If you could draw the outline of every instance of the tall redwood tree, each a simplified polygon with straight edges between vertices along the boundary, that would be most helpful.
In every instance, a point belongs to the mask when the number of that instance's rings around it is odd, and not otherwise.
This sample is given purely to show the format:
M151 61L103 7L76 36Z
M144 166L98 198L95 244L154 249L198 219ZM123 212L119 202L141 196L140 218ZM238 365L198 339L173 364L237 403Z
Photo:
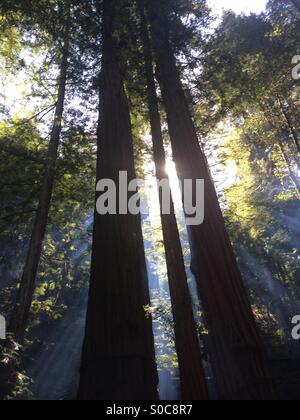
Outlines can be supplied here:
M70 38L71 10L70 0L68 0L65 6L61 8L61 14L66 18L63 27L60 67L58 82L58 88L57 101L46 161L44 177L42 183L37 212L35 218L26 260L16 299L9 326L9 331L14 337L18 343L22 344L24 339L35 289L37 273L42 253L42 249L47 227L56 172L56 164L58 157L58 153L62 127L68 72L68 66Z
M162 227L172 306L174 320L175 336L175 342L179 365L181 385L181 395L183 400L204 400L208 399L208 394L203 366L202 366L200 345L197 333L196 324L194 319L191 299L188 286L184 260L173 200L171 195L171 210L170 214L164 214L163 209L163 203L162 190L159 188L159 199L160 203ZM153 59L151 46L145 14L144 0L139 0L138 2L141 19L141 36L143 44L143 48L145 64L145 71L147 83L147 93L153 145L154 158L156 170L156 176L158 181L168 182L170 188L169 180L166 168L166 160L158 102L153 67Z
M102 216L95 212L90 289L85 340L82 359L79 400L134 400L157 399L157 376L151 318L147 316L145 308L149 303L149 292L140 216L118 214ZM121 7L121 0L105 0L101 3L103 8L102 23L103 27L102 64L100 88L100 113L98 137L98 151L97 180L106 179L114 180L119 185L119 171L127 171L129 181L135 179L132 135L128 102L125 92L120 66L118 46L116 37Z
M214 372L221 399L264 399L270 395L269 379L261 342L249 301L225 225L215 189L208 167L207 162L200 145L182 85L179 71L169 37L169 13L172 8L172 1L148 0L147 2L158 69L159 80L166 109L170 136L179 179L205 180L205 220L203 224L189 227L192 256L192 270L195 275L209 333L210 350Z

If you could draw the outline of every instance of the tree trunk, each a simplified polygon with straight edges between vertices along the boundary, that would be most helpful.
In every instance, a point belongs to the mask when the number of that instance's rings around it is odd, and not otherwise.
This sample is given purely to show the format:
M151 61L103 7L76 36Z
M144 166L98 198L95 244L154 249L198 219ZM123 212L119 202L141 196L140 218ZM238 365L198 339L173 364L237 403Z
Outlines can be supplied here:
M161 213L161 218L170 290L174 321L176 351L178 356L181 385L181 395L183 400L208 400L208 394L203 366L199 340L193 313L192 304L188 286L184 260L173 200L171 195L171 214L163 214L163 201L161 188L159 190L159 198ZM147 86L147 93L151 127L156 175L158 181L166 180L170 187L168 175L166 169L166 161L159 110L153 68L153 60L151 47L145 15L144 0L138 1L141 19L141 34L143 45Z
M202 225L190 226L189 230L192 253L192 270L195 275L204 311L209 332L210 349L215 378L218 386L220 399L234 400L239 399L263 399L270 396L270 385L261 342L248 298L225 225L215 189L207 165L206 159L200 147L193 121L191 117L173 52L168 37L168 24L166 4L158 0L148 0L148 8L158 68L159 80L166 109L171 140L178 176L182 182L186 179L204 179L206 191L205 210L205 220Z
M300 184L298 178L295 174L292 168L294 166L293 165L289 156L285 149L283 142L280 140L279 139L278 144L284 160L287 166L290 178L291 178L292 183L293 183L298 196L299 199L300 197Z
M149 291L140 216L118 214L101 216L95 211L91 277L85 341L83 349L79 395L79 400L154 400L158 398L157 389L158 381L155 361L154 344L151 321L151 317L146 314L145 308L149 303ZM120 5L119 0L103 0L103 37L102 66L100 88L100 117L98 139L97 179L111 179L119 186L119 171L128 171L128 182L136 178L134 164L133 144L128 101L125 93L118 55L115 33L116 14Z
M53 125L47 155L45 173L41 190L37 212L35 219L26 261L18 292L14 309L10 320L9 331L15 338L18 343L23 344L26 328L28 321L35 288L36 277L42 252L42 248L47 226L56 171L56 164L61 132L65 98L67 75L68 68L70 17L68 17L60 67L58 97Z
M292 123L291 119L281 100L279 99L278 98L279 102L280 108L283 119L288 131L289 135L293 141L297 149L297 152L300 153L300 146L297 132L294 127Z

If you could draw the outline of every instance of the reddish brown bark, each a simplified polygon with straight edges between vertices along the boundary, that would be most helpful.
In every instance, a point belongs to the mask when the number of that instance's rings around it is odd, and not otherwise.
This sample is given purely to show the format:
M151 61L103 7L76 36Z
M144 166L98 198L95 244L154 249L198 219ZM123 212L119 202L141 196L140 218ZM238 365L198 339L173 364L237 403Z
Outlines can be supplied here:
M95 212L91 277L85 341L83 350L79 396L80 400L150 400L157 399L157 377L151 319L147 317L144 308L149 302L149 292L140 216L129 215L111 215L101 216ZM128 181L136 178L134 165L132 136L128 102L124 89L115 36L116 13L120 5L119 0L105 0L103 4L103 33L100 112L98 140L98 153L97 180L108 178L115 181L118 186L119 171L128 171Z
M208 394L203 366L202 366L200 346L192 308L192 303L189 291L179 232L172 197L171 198L171 214L163 214L163 207L162 192L160 189L159 197L161 212L161 218L171 298L174 321L176 352L177 350L181 383L181 395L183 400L204 400L208 399ZM157 181L164 180L169 181L166 169L166 161L159 110L157 95L153 70L153 61L152 52L145 15L144 0L138 1L141 20L141 34L143 45L145 64L145 69L147 84L147 92L153 147Z
M189 230L192 253L192 270L195 275L209 333L210 350L215 377L221 399L263 399L270 396L269 377L263 354L261 342L248 298L225 225L215 189L207 165L205 157L200 147L195 128L184 93L177 65L168 37L167 3L156 0L148 0L148 8L158 68L159 80L167 113L170 136L179 179L205 179L205 222L198 226L190 226Z

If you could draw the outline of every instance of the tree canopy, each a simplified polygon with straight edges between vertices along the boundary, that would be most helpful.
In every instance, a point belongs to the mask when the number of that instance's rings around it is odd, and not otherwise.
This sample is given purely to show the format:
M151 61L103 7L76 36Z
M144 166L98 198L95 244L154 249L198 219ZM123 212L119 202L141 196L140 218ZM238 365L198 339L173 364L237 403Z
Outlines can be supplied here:
M0 11L0 312L10 322L11 333L5 343L0 340L0 398L6 399L76 399L79 381L81 398L105 396L156 396L157 385L162 399L192 396L191 384L198 398L257 397L275 388L280 399L300 398L294 393L300 380L300 362L296 340L292 340L292 319L300 310L299 202L300 198L300 83L292 77L292 58L300 54L300 6L297 1L270 0L262 14L237 14L227 10L217 19L206 0L90 0L37 0L31 1L1 0ZM161 214L161 198L155 188L146 196L151 214L140 217L94 215L95 184L100 178L113 178L122 169L130 172L130 178L159 179L167 175L173 191L174 211L168 219ZM206 221L197 229L186 225L177 178L189 176L194 179L203 174L206 184ZM11 326L22 303L23 290L29 315L19 316L18 332ZM86 309L88 313L80 380L79 373ZM250 375L260 368L264 384L260 387ZM251 380L247 387L240 387L246 373ZM218 351L226 353L223 372ZM34 256L33 269L27 271L30 253ZM130 378L140 378L135 387L127 385ZM159 384L157 380L152 333L154 337ZM68 377L58 377L65 363ZM108 380L104 391L100 370ZM34 231L41 224L37 244ZM193 364L195 373L185 376ZM212 302L220 302L219 308L212 308ZM227 367L233 378L224 375Z

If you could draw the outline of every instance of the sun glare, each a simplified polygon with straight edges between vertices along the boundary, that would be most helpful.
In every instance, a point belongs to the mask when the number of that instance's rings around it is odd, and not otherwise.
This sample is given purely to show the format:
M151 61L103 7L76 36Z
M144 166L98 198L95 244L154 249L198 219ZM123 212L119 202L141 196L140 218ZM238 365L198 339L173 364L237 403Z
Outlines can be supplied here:
M231 10L238 14L243 13L247 14L254 13L260 13L264 11L268 0L254 0L250 1L242 0L209 0L208 3L214 12L217 12L218 14L222 13L222 10Z

